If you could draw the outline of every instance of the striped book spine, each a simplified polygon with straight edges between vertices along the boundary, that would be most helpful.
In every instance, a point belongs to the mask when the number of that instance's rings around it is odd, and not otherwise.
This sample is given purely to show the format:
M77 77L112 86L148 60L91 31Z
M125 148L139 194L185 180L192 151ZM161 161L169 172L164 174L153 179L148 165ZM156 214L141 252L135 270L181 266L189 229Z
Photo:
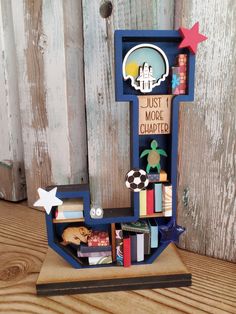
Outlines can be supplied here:
M168 217L172 216L172 186L170 185L163 185L163 202L162 207L163 205L164 216Z
M157 183L156 185L155 183L155 212L162 212L162 185L161 183Z

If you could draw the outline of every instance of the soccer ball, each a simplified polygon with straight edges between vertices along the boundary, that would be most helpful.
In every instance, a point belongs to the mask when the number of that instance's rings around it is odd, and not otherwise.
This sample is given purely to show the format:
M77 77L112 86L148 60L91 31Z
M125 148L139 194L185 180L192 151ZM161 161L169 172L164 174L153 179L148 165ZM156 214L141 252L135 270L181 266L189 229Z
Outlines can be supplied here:
M147 175L147 173L142 169L131 169L126 175L125 183L127 188L133 191L134 192L139 192L144 189L148 186L149 182Z

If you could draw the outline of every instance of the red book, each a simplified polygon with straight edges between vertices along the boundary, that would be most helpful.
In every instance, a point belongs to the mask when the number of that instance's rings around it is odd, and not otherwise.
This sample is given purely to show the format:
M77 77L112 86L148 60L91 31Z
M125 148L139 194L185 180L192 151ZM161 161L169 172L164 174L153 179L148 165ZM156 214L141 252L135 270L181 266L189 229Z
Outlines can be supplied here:
M128 267L131 266L131 243L130 238L124 238L123 241L123 257L124 267Z
M151 190L147 190L147 215L153 215L154 213L154 191L153 189Z
M110 244L108 232L98 231L92 231L91 235L88 238L88 246L109 246Z

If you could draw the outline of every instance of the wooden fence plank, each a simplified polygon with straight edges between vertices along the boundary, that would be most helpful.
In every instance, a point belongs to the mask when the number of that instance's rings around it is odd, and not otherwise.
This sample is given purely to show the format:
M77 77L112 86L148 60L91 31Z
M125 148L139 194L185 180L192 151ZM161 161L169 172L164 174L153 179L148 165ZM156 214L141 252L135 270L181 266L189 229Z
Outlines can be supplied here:
M23 146L21 132L21 125L20 121L18 80L16 75L17 69L15 46L13 28L13 24L11 10L11 3L8 1L0 1L0 50L1 54L0 59L0 98L1 102L0 107L0 131L1 137L0 160L0 198L12 201L18 201L24 199L26 196L26 191L24 171L23 152Z
M119 103L115 102L114 89L114 46L113 37L115 29L172 29L173 25L173 18L174 6L173 1L117 1L112 1L113 9L110 17L104 18L100 15L100 8L103 4L103 12L106 1L83 1L84 39L85 73L88 144L89 178L92 200L96 204L100 204L103 208L116 207L126 207L130 205L130 192L125 188L124 181L125 174L129 169L130 165L129 124L129 111L127 103Z
M50 184L62 184L87 182L86 168L87 164L86 159L87 150L86 145L85 114L83 84L81 78L83 71L81 64L81 49L79 44L75 44L81 37L82 28L72 26L67 10L71 12L71 4L74 3L73 21L74 25L81 25L81 7L79 1L69 1L65 3L61 0L41 1L22 0L20 1L12 0L15 36L17 45L18 71L20 79L20 102L23 131L23 140L24 146L28 201L31 206L37 197L36 191L39 186L44 187Z
M236 92L235 74L236 70L235 53L236 30L235 26L236 12L236 1L195 0L197 1L178 1L176 9L176 28L180 25L191 27L196 21L200 21L200 31L208 37L207 41L203 43L198 51L196 69L195 104L183 105L180 118L179 169L180 175L179 188L178 222L188 229L181 241L181 247L189 250L236 262L236 228L236 171L235 165L236 147L236 120L236 108L235 104Z
M87 158L87 135L86 128L85 105L84 60L83 26L82 15L82 6L81 1L75 0L63 1L64 17L65 49L67 85L67 95L68 113L69 121L68 125L69 131L69 135L70 153L72 157L70 160L72 182L76 182L87 183L88 179Z

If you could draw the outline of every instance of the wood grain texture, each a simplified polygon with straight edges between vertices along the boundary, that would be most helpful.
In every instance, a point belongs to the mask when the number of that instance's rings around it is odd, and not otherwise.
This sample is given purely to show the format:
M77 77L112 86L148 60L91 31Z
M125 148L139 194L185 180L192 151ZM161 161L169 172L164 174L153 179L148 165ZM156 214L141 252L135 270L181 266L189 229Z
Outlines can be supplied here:
M0 59L0 98L1 102L0 107L0 131L1 137L0 160L0 198L13 201L18 201L24 199L26 196L26 191L24 171L23 152L23 145L22 141L19 104L19 100L18 79L16 75L17 69L17 62L16 58L12 16L11 11L11 3L8 1L0 1L0 50L1 54Z
M196 1L178 1L176 9L176 28L180 25L191 27L196 21L200 21L200 31L208 37L207 41L199 45L196 64L195 100L194 104L183 104L181 108L180 120L179 165L179 190L178 223L188 228L181 241L181 247L204 254L236 262L236 180L235 164L236 148L236 108L235 103L236 91L235 74L236 70L235 53L235 46L236 30L235 26L236 12L236 1L208 1L198 0Z
M193 276L193 286L186 288L174 288L121 292L97 293L93 294L55 297L36 297L35 283L47 250L45 225L43 213L28 208L22 204L11 205L11 203L0 201L0 228L1 232L0 239L0 311L6 313L16 313L20 312L27 313L131 313L168 313L210 313L219 314L236 312L236 291L235 287L236 273L236 265L228 262L222 261L181 250L179 252Z
M37 188L53 184L81 183L87 181L87 166L86 157L87 153L86 142L84 92L83 73L81 43L82 34L81 21L81 6L79 1L40 1L22 0L18 1L12 0L12 7L18 62L18 73L20 80L19 88L20 92L20 104L24 146L28 201L31 206L37 198ZM73 26L71 20L73 16Z
M63 1L64 19L65 48L66 68L67 106L68 104L68 121L70 153L71 155L70 160L71 174L73 183L87 183L88 179L87 158L87 136L85 110L85 92L84 69L84 51L83 34L82 5L81 0L69 0Z
M83 1L84 39L85 73L88 145L89 180L90 184L92 202L104 208L115 207L126 207L130 206L130 193L125 187L124 180L126 172L130 169L130 154L129 107L128 103L121 103L115 102L114 79L114 44L113 37L115 29L173 29L173 16L174 8L173 1L117 1L112 1L113 8L111 16L105 19L100 16L100 6L104 1L97 0L95 1Z
M183 263L179 256L177 249L174 244L170 244L157 260L153 263L147 266L146 264L136 266L124 267L126 268L114 266L102 268L102 271L94 268L80 269L71 268L71 266L60 256L50 248L47 254L44 267L42 268L37 284L41 285L45 284L76 283L86 283L86 281L95 281L99 282L106 281L106 285L110 279L116 279L120 284L122 279L127 279L134 282L139 277L143 278L143 282L148 278L154 277L158 280L162 276L166 277L165 279L170 281L175 279L184 280L190 279L190 274L186 267ZM58 272L55 268L56 264L61 273L59 275ZM166 276L171 276L174 278L169 278Z
M160 95L158 96L138 96L139 108L139 135L160 134L171 134L171 104L173 96L171 95Z

